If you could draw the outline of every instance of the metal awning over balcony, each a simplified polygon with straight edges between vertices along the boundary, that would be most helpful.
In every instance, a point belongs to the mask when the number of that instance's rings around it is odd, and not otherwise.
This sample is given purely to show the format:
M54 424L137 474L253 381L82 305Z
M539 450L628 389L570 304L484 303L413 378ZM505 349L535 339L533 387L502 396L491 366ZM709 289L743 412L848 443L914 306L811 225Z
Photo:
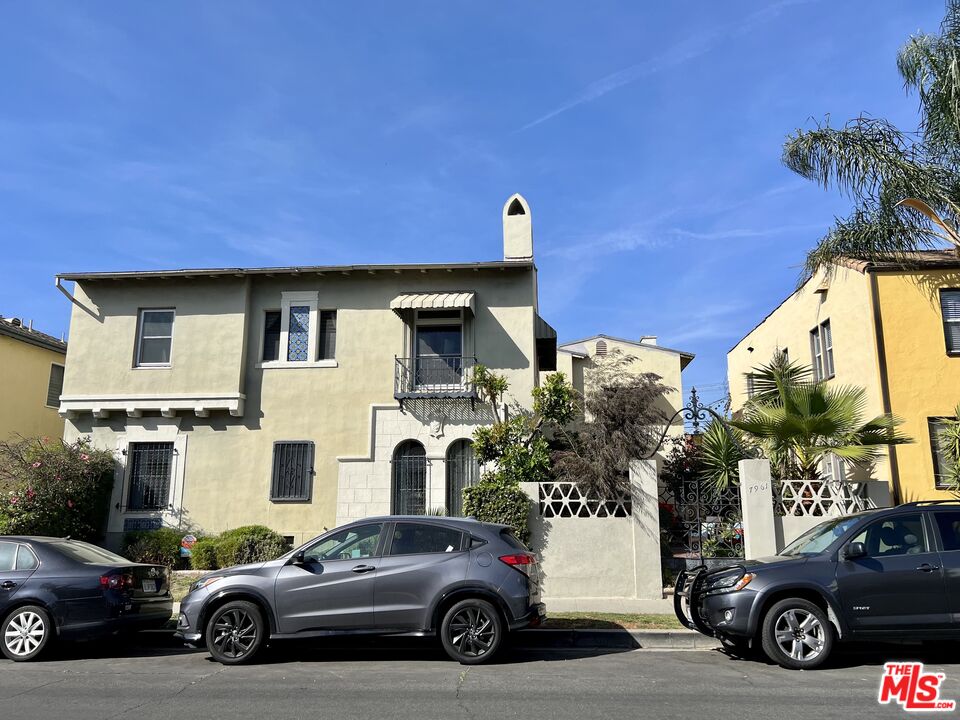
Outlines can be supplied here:
M402 293L395 297L390 304L390 308L396 312L411 309L454 309L467 308L471 313L475 313L475 293L463 291L464 292L436 292Z

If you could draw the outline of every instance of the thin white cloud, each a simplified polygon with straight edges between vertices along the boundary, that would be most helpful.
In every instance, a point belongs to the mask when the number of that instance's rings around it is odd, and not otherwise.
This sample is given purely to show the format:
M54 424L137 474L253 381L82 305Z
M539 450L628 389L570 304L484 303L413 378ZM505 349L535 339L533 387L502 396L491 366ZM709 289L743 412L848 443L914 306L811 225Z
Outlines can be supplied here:
M695 34L669 48L665 52L639 63L605 76L590 84L576 96L543 115L527 123L518 130L522 132L549 120L577 106L594 101L617 89L641 79L680 65L706 54L719 44L721 40L744 34L779 15L787 7L813 1L809 0L780 0L739 20L719 26L711 30Z

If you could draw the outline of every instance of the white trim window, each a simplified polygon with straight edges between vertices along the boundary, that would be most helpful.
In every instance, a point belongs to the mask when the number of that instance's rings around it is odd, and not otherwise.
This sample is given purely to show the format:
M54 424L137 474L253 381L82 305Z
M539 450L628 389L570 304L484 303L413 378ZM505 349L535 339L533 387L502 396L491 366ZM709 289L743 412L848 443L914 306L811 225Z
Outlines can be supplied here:
M261 338L261 367L267 368L280 367L333 367L337 365L334 355L336 327L336 310L320 310L317 291L282 292L280 310L270 309L264 311Z
M940 289L940 301L945 340L946 351L948 355L960 355L960 290L952 289Z
M821 470L823 479L828 482L843 482L846 478L846 467L844 461L839 457L833 453L828 453L823 456L821 463Z
M831 326L829 318L810 331L811 355L814 377L816 381L831 379L835 374Z
M163 309L141 309L139 313L136 352L136 367L170 367L172 363L172 346L175 316L175 310L171 308Z

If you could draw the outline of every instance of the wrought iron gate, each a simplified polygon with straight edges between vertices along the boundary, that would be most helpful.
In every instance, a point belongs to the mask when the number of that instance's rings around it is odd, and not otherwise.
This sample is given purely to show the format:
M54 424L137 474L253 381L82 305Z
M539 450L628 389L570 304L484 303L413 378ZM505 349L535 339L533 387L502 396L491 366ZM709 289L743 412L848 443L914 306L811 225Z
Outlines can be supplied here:
M672 478L661 477L659 488L661 551L665 567L677 570L704 564L718 564L744 556L744 542L740 493L738 485L717 489L697 475ZM689 405L680 409L668 423L654 453L659 450L674 419L681 416L692 425L692 436L700 435L700 426L709 415L726 427L724 419L710 407L701 404L695 388L692 388Z

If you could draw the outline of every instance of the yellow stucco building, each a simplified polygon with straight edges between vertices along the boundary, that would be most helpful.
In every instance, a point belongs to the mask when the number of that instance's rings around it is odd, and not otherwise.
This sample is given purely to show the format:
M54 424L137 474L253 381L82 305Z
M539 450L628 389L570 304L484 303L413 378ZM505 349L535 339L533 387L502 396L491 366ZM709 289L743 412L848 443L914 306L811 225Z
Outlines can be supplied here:
M752 368L769 362L775 351L787 352L789 359L813 366L815 374L831 383L858 385L867 391L867 416L888 412L903 419L902 431L915 442L894 448L876 466L865 471L838 467L826 468L824 472L847 472L852 479L863 479L866 474L888 482L895 502L950 498L943 476L943 459L935 441L941 419L954 416L960 397L960 257L954 251L928 251L915 254L908 269L892 262L843 261L830 274L821 272L809 279L728 352L728 378L733 412L739 410L750 395L749 374Z
M3 389L0 393L0 440L8 441L23 437L42 437L61 438L64 428L64 420L58 415L59 397L62 389L66 343L33 329L16 318L0 318L0 374Z

